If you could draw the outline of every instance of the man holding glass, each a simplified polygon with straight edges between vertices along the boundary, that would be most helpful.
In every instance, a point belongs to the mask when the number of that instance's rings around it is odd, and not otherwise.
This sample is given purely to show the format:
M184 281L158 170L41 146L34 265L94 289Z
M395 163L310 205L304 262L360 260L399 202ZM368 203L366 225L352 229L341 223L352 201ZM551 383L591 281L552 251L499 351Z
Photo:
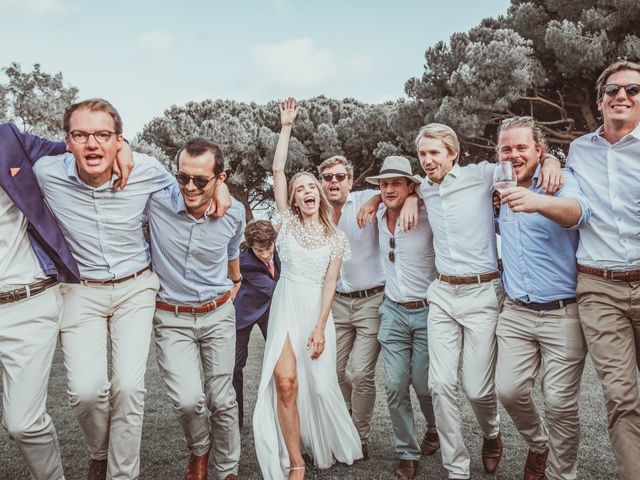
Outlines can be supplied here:
M495 473L502 455L502 443L494 384L496 352L495 328L503 297L503 290L498 269L492 199L495 165L485 162L461 167L458 162L460 147L455 131L445 125L433 123L422 127L415 140L420 162L427 175L418 191L425 202L433 233L438 275L428 290L429 310L429 357L431 361L429 384L437 417L443 463L451 479L467 479L470 475L470 457L463 440L457 399L458 369L461 354L463 363L462 384L483 433L482 459L486 473ZM558 185L560 169L557 161L552 161L543 169L545 186Z
M552 195L545 195L537 184L541 168L539 164L546 147L544 136L531 117L515 117L504 120L499 128L497 149L499 160L514 170L518 186L501 191L503 205L499 217L502 252L504 287L507 295L497 325L498 359L496 369L496 389L498 397L529 446L529 452L524 469L524 480L556 480L575 479L580 431L578 408L580 386L586 351L575 295L577 273L575 256L578 240L578 230L589 220L590 212L585 199L572 175L564 175L564 186ZM542 362L545 366L541 379L546 422L539 416L531 394Z
M570 145L567 164L590 203L592 214L590 222L581 229L577 253L578 269L577 295L580 317L588 347L602 386L607 408L609 432L621 480L637 479L640 471L640 402L637 377L640 364L640 187L640 64L627 61L617 61L606 68L597 80L597 105L605 124L594 132L579 138Z

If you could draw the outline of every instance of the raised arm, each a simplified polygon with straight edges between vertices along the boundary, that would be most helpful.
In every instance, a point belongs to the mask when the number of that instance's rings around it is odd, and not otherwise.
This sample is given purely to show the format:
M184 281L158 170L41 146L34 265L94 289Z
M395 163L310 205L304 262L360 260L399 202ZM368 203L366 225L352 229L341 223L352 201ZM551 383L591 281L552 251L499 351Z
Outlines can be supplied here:
M296 100L289 96L280 106L280 114L282 127L276 148L273 165L274 196L277 210L283 212L287 209L287 180L285 174L285 169L288 152L288 146L294 120L297 114Z

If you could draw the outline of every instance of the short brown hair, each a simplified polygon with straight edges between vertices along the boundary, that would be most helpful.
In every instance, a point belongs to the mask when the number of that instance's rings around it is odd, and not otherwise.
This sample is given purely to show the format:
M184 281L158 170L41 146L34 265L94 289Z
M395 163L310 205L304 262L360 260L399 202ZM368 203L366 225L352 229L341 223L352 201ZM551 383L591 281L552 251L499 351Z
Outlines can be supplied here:
M249 248L259 245L269 246L275 242L277 234L271 222L266 220L254 220L247 224L244 234L246 243Z
M321 176L323 172L326 169L339 164L344 166L347 172L348 179L353 179L353 166L349 160L345 157L341 155L337 155L329 158L323 161L318 167L318 171Z
M122 120L118 112L112 104L103 99L97 98L89 99L70 105L65 111L63 119L63 130L68 134L70 130L70 119L73 113L77 110L85 108L91 111L103 111L111 115L114 121L114 129L116 134L122 134L123 128Z
M459 141L456 134L452 128L446 125L437 123L430 123L430 124L423 126L418 133L415 140L415 146L418 150L418 144L422 138L431 138L441 140L448 152L455 155L454 164L458 162L459 159L460 147Z
M625 60L618 60L611 64L602 72L598 78L596 83L597 103L601 103L604 93L604 87L610 75L619 71L628 70L635 71L640 73L640 64L633 62Z
M182 152L186 151L190 156L195 157L202 155L207 152L211 152L214 157L214 175L218 175L224 171L224 157L221 148L215 143L202 137L196 137L187 141L178 151L175 158L177 168L179 171L179 158Z
M500 136L507 130L518 128L528 128L532 133L532 137L536 145L541 145L543 154L547 152L547 143L546 138L540 127L536 123L532 116L517 116L505 119L500 123L497 134L496 151L499 147Z

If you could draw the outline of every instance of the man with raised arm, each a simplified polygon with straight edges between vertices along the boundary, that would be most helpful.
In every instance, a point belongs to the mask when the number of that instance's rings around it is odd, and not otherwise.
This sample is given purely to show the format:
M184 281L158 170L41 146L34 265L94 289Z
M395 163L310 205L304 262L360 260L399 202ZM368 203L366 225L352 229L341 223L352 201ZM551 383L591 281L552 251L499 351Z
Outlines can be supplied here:
M596 83L598 109L605 123L594 132L579 138L570 145L567 164L588 200L592 211L591 221L581 229L577 253L578 269L577 296L581 322L589 351L602 386L607 408L609 433L617 463L619 476L623 480L637 479L640 471L640 400L638 392L638 367L640 363L640 98L640 64L627 61L616 61L603 71Z
M245 223L245 210L241 203L234 200L223 218L212 218L214 193L226 180L223 155L218 145L202 137L187 141L176 156L178 172L176 178L178 183L152 195L149 207L149 219L153 268L160 281L154 324L158 365L191 452L185 472L185 480L206 480L210 449L213 456L216 480L237 480L240 445L237 402L232 382L235 361L236 321L233 301L241 283L239 247Z
M575 295L577 274L575 256L578 240L578 229L589 220L590 210L572 174L566 174L564 186L552 195L545 195L537 184L541 168L539 164L547 146L542 132L531 117L513 117L503 121L499 127L497 151L499 160L512 162L517 178L517 187L505 190L502 196L503 205L499 221L502 250L503 278L506 296L497 324L498 359L496 366L496 389L498 397L530 448L524 468L524 480L563 480L576 479L577 455L580 436L579 395L586 350ZM545 420L539 415L531 394L542 363L544 372L539 375L544 402ZM508 207L517 212L509 221L505 215Z
M458 386L458 368L462 357L462 384L483 433L482 460L486 473L495 473L503 451L494 385L496 350L495 330L504 292L498 270L495 233L491 195L495 166L486 162L460 167L459 162L460 145L455 132L446 125L432 123L421 128L415 141L420 162L427 175L418 191L425 202L432 229L438 274L429 289L429 355L431 362L429 384L436 415L443 463L451 479L467 479L470 475L470 457L462 438L461 417L457 396ZM553 176L541 175L541 181L558 185L560 170L557 160L548 161L556 172Z

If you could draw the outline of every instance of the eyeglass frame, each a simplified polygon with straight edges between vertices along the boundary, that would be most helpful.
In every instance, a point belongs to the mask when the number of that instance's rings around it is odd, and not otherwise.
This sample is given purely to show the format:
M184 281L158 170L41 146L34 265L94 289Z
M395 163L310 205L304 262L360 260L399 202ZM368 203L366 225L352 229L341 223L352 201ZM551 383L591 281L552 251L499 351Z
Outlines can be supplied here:
M119 133L114 131L105 130L101 130L93 132L86 132L82 130L72 130L67 133L67 136L72 139L75 143L83 145L88 143L90 137L93 136L96 142L101 145L109 142L114 135L119 135ZM75 134L81 134L86 135L86 141L80 141L74 137ZM98 134L107 134L109 135L107 139L103 141L98 139Z
M625 85L622 85L614 83L610 83L603 86L602 88L603 94L613 97L613 96L617 95L620 89L624 89L627 96L632 97L637 96L640 92L640 84L634 83L629 83ZM635 93L628 91L629 88L636 90ZM613 87L611 91L607 91L608 87Z
M334 178L339 182L341 182L348 178L348 174L346 173L331 173L327 172L321 174L321 178L326 182L330 183Z
M179 185L184 186L188 186L192 182L197 189L202 190L207 186L210 182L219 176L215 175L209 178L202 176L198 175L194 176L189 175L182 171L178 171L174 176ZM183 176L180 178L187 179L184 182L180 180L179 176ZM204 183L200 185L203 181Z

